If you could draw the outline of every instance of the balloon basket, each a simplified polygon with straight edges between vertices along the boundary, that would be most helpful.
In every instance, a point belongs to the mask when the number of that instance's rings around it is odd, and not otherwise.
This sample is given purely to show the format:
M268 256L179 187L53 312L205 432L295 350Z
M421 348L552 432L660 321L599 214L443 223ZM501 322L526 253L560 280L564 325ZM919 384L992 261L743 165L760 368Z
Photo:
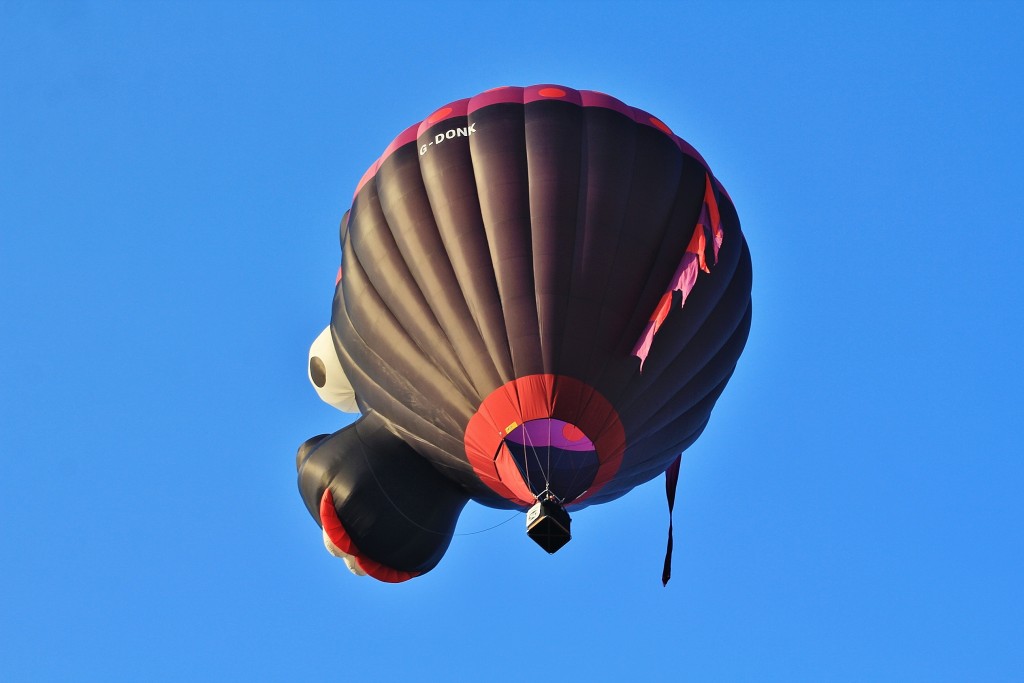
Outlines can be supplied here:
M526 517L527 535L549 554L553 554L571 540L570 527L570 517L565 508L553 500L538 500L528 512Z

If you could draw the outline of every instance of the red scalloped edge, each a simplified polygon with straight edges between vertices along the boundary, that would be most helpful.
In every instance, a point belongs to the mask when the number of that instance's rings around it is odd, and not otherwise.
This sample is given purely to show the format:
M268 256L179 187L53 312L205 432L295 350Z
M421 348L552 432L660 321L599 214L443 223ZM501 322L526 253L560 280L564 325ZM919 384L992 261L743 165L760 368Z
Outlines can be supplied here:
M321 525L334 545L347 554L353 556L361 569L368 575L380 581L388 583L400 583L421 575L419 572L409 572L391 568L367 557L361 552L352 540L338 516L333 504L333 496L330 489L325 489L321 499L320 508Z

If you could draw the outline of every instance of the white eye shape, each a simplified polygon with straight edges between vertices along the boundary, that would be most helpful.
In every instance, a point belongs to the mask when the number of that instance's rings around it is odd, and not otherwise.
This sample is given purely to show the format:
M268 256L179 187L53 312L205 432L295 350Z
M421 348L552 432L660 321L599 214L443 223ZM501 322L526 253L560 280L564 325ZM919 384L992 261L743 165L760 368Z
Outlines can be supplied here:
M323 401L344 412L358 413L359 409L356 403L354 390L343 370L333 342L329 326L320 333L311 346L309 353L308 378Z

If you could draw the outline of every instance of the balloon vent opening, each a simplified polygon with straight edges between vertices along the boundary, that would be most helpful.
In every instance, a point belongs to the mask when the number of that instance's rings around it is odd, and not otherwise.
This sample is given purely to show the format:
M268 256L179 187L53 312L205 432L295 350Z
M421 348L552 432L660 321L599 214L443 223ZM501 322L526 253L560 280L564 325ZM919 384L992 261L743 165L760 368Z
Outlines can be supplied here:
M552 417L528 421L509 432L504 439L498 455L504 450L510 455L523 481L536 499L548 494L560 503L570 503L584 493L594 481L600 465L597 451L593 442L575 425Z
M553 554L571 540L570 526L571 520L569 515L566 511L553 497L548 496L537 501L529 510L526 517L527 535L549 554Z

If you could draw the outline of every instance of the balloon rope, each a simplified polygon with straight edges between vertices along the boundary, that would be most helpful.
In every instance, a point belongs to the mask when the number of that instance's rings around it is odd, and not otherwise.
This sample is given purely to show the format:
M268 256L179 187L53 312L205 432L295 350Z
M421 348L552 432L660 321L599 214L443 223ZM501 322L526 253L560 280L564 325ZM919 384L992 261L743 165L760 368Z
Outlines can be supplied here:
M526 448L527 452L526 454L527 470L528 472L528 464L531 452L538 466L544 479L544 490L549 490L549 474L545 469L541 461L536 447L532 442L529 431L525 422L522 428L525 435ZM533 492L533 488L528 477L527 482L529 488Z
M483 529L477 531L469 532L457 533L453 535L457 536L465 536L478 534L486 532L497 528L511 521L523 513L522 511L517 511L514 515L496 525Z
M529 435L524 426L523 428L524 432L524 462L526 481L528 488L531 492L533 489L530 478L529 469L530 454Z
M551 430L552 420L548 417L547 422L548 433L547 436L547 470L546 489L550 490L549 482L551 471Z
M544 491L550 491L550 475L549 468L545 468L541 461L539 450L533 445L531 449L533 452L538 466L541 470L544 481Z

